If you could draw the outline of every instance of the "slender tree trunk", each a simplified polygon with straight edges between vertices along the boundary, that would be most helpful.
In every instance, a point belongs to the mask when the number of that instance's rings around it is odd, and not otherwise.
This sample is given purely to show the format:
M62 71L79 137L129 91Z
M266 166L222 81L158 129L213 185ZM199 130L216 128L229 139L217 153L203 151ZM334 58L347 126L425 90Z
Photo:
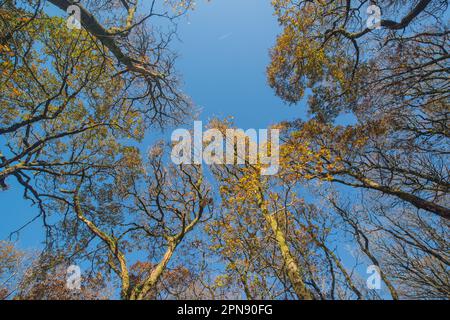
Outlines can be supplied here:
M170 242L164 256L160 262L156 266L152 271L150 275L142 285L136 288L130 296L130 300L143 300L146 296L156 285L166 268L168 263L172 257L177 245L173 242Z
M300 267L291 252L284 232L279 226L278 222L275 215L270 213L265 202L262 190L260 189L258 193L258 205L261 210L264 217L270 226L274 234L279 249L281 253L287 274L289 279L296 294L299 299L310 300L314 299L312 294L305 284L302 277L303 273Z
M291 252L284 233L280 228L277 221L275 216L270 214L266 211L264 214L266 220L269 224L273 232L274 232L277 243L282 255L287 273L287 274L295 292L299 299L312 300L313 296L306 286L302 278L302 272L297 262Z

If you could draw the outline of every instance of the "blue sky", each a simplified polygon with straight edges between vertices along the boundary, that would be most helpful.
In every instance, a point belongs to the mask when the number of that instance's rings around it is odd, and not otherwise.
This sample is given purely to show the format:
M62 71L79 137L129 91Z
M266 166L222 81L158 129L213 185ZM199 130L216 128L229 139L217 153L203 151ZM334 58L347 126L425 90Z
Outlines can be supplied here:
M301 108L287 106L278 98L274 94L267 84L265 70L269 60L269 49L275 42L276 37L280 30L269 1L253 0L220 0L209 2L203 0L189 16L179 27L181 42L176 47L181 54L178 65L180 71L184 78L186 91L203 110L201 117L203 121L212 116L226 117L232 114L235 118L235 124L242 128L264 128L279 121L296 118L301 114Z

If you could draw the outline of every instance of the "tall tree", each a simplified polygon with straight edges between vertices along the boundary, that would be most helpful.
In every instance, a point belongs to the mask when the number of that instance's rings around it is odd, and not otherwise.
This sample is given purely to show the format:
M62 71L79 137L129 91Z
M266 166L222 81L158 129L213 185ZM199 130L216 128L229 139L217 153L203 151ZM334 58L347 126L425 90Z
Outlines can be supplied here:
M68 29L65 19L47 16L40 1L1 1L0 16L0 28L7 31L0 38L0 63L2 67L0 75L0 134L2 142L0 153L0 187L5 190L13 178L24 188L24 196L38 205L44 224L50 229L45 211L45 200L64 181L81 175L86 170L111 166L129 149L122 147L130 139L140 142L147 128L154 124L163 125L171 120L181 121L190 111L190 104L187 98L178 92L177 83L173 70L173 58L168 49L169 37L145 34L144 22L149 17L130 27L126 34L131 39L141 36L133 45L148 54L152 53L151 60L142 52L138 55L165 75L156 84L149 80L142 84L146 77L136 75L115 62L115 51L107 46L89 29ZM103 9L101 2L97 9L105 15L109 7L118 5L111 2ZM126 35L117 30L119 38L123 40ZM132 51L131 44L120 43ZM151 7L150 16L158 16Z
M66 210L67 217L61 228L73 235L69 238L79 244L76 255L84 256L91 251L96 253L85 258L94 260L100 269L112 271L117 277L121 286L120 296L124 299L139 300L146 299L154 295L164 276L177 271L168 271L177 249L190 232L199 224L208 218L212 203L209 188L203 180L201 168L197 166L164 166L162 148L159 144L150 152L147 165L143 166L138 152L130 152L115 165L107 170L91 174L85 171L65 188L60 188L59 195L54 196L55 206L60 205L59 211ZM130 254L136 252L148 256L148 262L130 263ZM65 195L71 195L67 201ZM149 269L143 270L143 265ZM83 242L86 246L80 247Z
M284 100L291 103L299 102L309 88L308 110L318 118L307 124L296 123L292 125L302 132L307 131L316 138L306 142L314 148L328 149L335 158L342 159L339 170L324 170L324 174L335 173L334 180L341 183L378 192L448 220L450 216L448 205L449 175L447 156L448 150L448 89L450 85L448 74L448 26L444 18L448 5L447 1L433 1L425 0L408 2L394 1L378 4L381 11L381 18L378 28L368 26L371 17L364 13L368 5L374 3L367 1L275 1L274 6L284 29L271 53L272 61L268 69L269 83ZM347 128L333 127L332 123L337 115L350 112L356 119L357 125Z

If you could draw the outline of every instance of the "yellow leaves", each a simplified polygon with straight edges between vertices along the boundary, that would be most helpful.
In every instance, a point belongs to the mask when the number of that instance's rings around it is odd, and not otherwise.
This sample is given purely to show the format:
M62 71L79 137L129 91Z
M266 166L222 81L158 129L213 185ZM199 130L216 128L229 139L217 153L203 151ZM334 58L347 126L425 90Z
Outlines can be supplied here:
M21 93L18 89L14 87L13 89L12 87L12 93L17 96L19 96Z
M91 116L88 116L88 124L91 125L91 126L96 124L96 123L95 119Z
M210 246L210 250L215 251L213 252L218 252L219 250L223 248L224 247L220 244L218 243L215 244Z
M277 193L271 192L269 196L271 199L273 201L277 202L280 198L279 194Z
M5 77L8 77L10 74L10 72L7 67L8 65L8 64L4 62L5 63L0 64L0 66L1 64L3 68L1 69L3 69L1 75Z
M271 63L267 70L267 75L270 86L273 87L278 95L290 103L294 103L300 100L304 96L305 89L308 85L308 79L318 79L323 73L323 69L328 63L324 50L321 45L314 39L308 38L307 23L302 17L293 21L293 24L288 24L285 28L282 34L278 37L276 45L271 51Z
M227 267L230 269L236 269L237 267L236 263L234 262L230 262Z
M333 172L340 170L342 167L342 155L347 152L346 141L342 139L342 135L346 130L321 123L314 120L304 123L295 131L291 132L286 142L281 148L281 163L282 171L281 175L288 181L295 182L295 181L319 179L325 181L332 181Z
M322 85L325 78L328 83L333 83L333 89L345 92L351 84L348 78L348 67L354 66L354 59L341 49L339 39L334 37L326 38L326 31L333 28L329 21L330 11L341 11L331 2L322 2L318 1L310 2L305 1L301 4L295 4L290 0L277 0L272 2L279 21L283 28L282 33L278 36L276 44L271 50L271 62L267 70L267 77L270 85L282 99L289 103L298 103L303 97L307 88L311 89L324 88L330 90L327 86ZM312 101L318 98L319 94L315 94L309 99Z
M225 194L229 192L230 191L228 187L226 185L222 185L218 187L220 188L219 189L220 193Z
M222 287L224 287L229 281L230 280L228 275L221 275L217 277L216 276L215 282L215 286L219 288Z
M6 54L10 56L13 56L14 54L11 49L8 45L4 45L0 44L0 54Z
M354 146L360 148L358 147L362 147L365 143L367 140L367 138L363 137L361 137L357 139L354 142Z
M142 112L137 107L125 102L124 91L124 80L119 77L111 77L117 73L115 64L105 59L104 53L97 49L95 40L86 33L73 33L66 30L64 19L43 15L18 29L14 42L9 42L0 45L0 86L3 90L4 98L0 103L0 109L2 114L1 125L6 126L26 120L35 119L32 123L35 140L48 136L63 137L46 143L39 155L61 160L68 156L70 148L81 150L77 156L84 161L88 157L93 157L86 163L95 163L100 158L116 162L122 156L121 152L126 153L121 164L128 167L128 172L139 172L140 165L138 157L128 150L121 150L120 146L124 137L142 137L144 133L144 121ZM0 30L4 23L13 26L23 21L19 15L10 15L0 22ZM23 141L21 134L9 136L11 144L20 148ZM17 56L11 58L13 51Z

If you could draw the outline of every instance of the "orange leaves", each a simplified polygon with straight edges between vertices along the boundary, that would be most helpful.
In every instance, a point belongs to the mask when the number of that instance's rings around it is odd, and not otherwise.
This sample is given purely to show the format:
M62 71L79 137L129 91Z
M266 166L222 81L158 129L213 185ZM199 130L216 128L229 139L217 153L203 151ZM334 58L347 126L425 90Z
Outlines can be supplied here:
M329 63L324 48L314 34L309 32L315 28L316 20L318 16L314 11L313 6L305 6L300 10L293 7L289 7L289 1L273 1L280 22L284 27L283 33L278 37L276 45L271 49L271 63L267 69L267 75L270 86L275 89L277 94L289 103L297 103L304 95L305 89L310 86L310 81L318 81L323 75L324 69Z
M355 57L342 49L343 46L338 37L328 36L328 32L336 27L331 21L338 19L343 12L337 3L316 1L303 1L296 3L290 0L276 0L272 2L279 22L283 29L282 33L278 36L276 44L271 50L271 62L267 69L267 76L269 84L282 99L291 104L299 102L305 95L306 89L311 89L314 93L309 97L311 109L317 109L324 108L323 104L319 104L315 101L324 99L332 95L351 90L351 70L355 63ZM335 17L330 20L331 16Z
M4 45L0 44L0 55L3 54L7 55L11 57L13 57L15 54L14 53L8 45Z
M294 129L289 134L286 142L282 147L281 157L282 173L283 178L293 182L304 179L309 180L317 178L323 180L332 180L333 171L340 170L342 158L341 152L345 154L347 148L343 147L343 142L340 138L342 129L333 127L314 120L311 120Z
M13 89L12 87L12 93L17 96L19 96L21 93L18 89L14 87Z

